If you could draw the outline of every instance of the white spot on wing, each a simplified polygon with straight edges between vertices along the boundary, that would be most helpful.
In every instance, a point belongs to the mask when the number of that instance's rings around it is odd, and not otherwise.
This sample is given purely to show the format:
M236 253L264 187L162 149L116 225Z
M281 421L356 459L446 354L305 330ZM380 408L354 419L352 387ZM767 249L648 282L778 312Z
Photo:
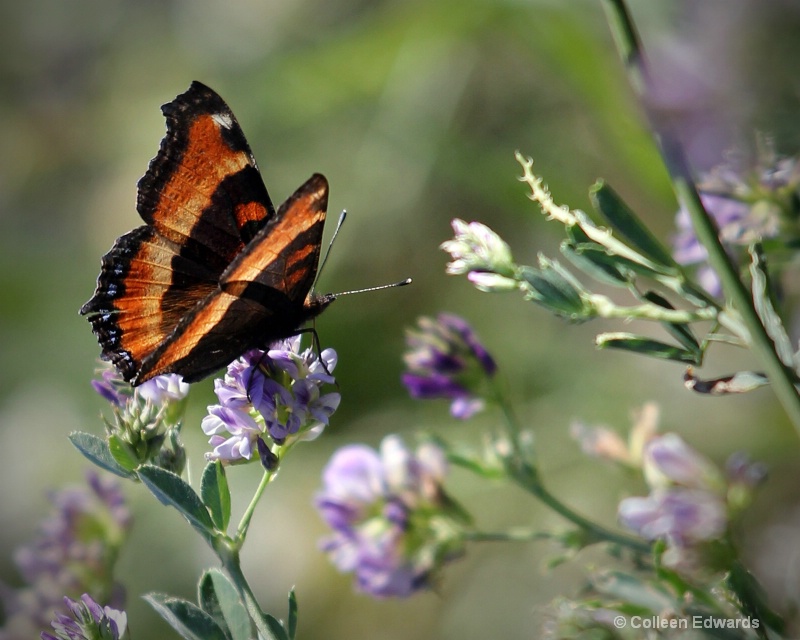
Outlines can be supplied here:
M220 126L226 129L231 129L233 125L232 119L230 115L222 113L216 113L211 116L214 121Z

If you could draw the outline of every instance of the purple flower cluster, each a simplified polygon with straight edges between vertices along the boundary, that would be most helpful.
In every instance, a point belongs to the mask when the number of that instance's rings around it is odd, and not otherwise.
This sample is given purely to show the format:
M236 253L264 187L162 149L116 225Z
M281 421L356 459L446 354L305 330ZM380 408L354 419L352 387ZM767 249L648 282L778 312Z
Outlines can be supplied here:
M63 598L65 594L75 596L88 591L108 599L122 600L122 588L111 581L112 569L120 547L131 524L131 518L118 484L89 471L87 477L89 488L66 488L51 494L50 499L56 511L52 516L42 522L39 533L27 544L16 551L14 561L27 586L17 590L0 584L0 597L6 617L0 636L2 640L24 637L33 637L46 627L54 610L63 610Z
M321 541L322 548L341 572L354 572L358 589L376 597L405 597L430 586L436 570L461 552L460 527L447 508L448 503L442 487L447 470L445 455L441 448L430 443L423 444L414 452L410 451L398 436L387 436L377 451L365 445L350 445L337 450L323 472L323 487L316 499L316 506L333 533Z
M208 415L202 420L202 428L213 448L206 458L231 463L250 460L256 450L267 467L268 448L261 438L268 434L276 444L281 445L291 438L313 438L320 434L340 403L340 394L336 392L322 393L322 387L336 382L331 374L336 365L337 355L333 349L326 349L318 356L312 348L300 352L300 335L276 344L268 351L254 350L247 353L230 365L224 378L215 380L215 391L220 403L208 407Z
M161 405L167 402L177 402L186 398L189 392L190 385L184 382L181 376L174 374L169 374L155 377L134 388L122 379L113 367L105 367L100 372L100 380L93 380L92 385L95 390L113 405L122 409L134 398L148 401L154 405Z
M439 398L451 399L451 415L460 419L467 419L484 407L487 380L495 374L497 368L494 360L479 340L471 326L459 316L443 313L436 318L422 317L418 320L419 330L408 330L406 339L408 350L403 357L408 370L401 379L412 397L420 399Z
M710 460L690 447L677 434L669 433L651 438L644 447L643 470L651 492L647 497L633 497L625 499L619 505L618 515L622 524L647 540L664 540L668 546L663 558L665 565L686 572L691 572L706 564L706 558L713 555L702 553L708 545L723 538L727 530L730 517L746 503L741 498L743 492L750 493L763 476L763 469L739 456L729 466L729 474L727 478Z
M178 436L190 386L178 375L172 374L158 376L147 381L134 389L121 378L114 368L108 367L101 371L100 379L92 382L94 389L112 405L113 423L107 421L109 438L114 440L115 449L124 453L127 468L133 468L141 463L149 462L178 473L182 471L185 464L185 454Z
M46 632L41 633L41 640L93 640L97 638L104 640L123 640L129 637L127 630L127 617L125 613L107 606L103 608L87 594L83 594L78 602L65 597L64 601L69 614L57 613L55 620L51 623L54 633Z
M769 147L759 159L756 167L742 168L724 164L701 178L698 187L704 207L716 222L722 242L732 251L763 239L774 238L783 233L795 241L800 231L797 226L800 185L800 165L795 158L779 158ZM687 209L681 208L676 215L677 232L673 241L675 259L683 265L697 265L698 282L713 295L721 295L721 288L718 276L707 263L707 250L696 238Z

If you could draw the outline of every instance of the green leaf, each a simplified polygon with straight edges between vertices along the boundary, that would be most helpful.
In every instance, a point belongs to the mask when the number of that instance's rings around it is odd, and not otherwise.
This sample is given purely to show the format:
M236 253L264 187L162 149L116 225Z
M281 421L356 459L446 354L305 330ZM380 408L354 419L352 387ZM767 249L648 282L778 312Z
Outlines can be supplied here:
M86 458L96 465L118 476L129 479L135 479L136 475L118 463L110 451L106 440L95 435L83 432L72 432L69 436L70 441Z
M221 571L213 569L206 573L212 585L219 611L223 618L232 640L251 640L255 635L251 619L235 587Z
M219 460L208 463L203 473L201 481L201 497L210 514L216 528L223 532L227 530L231 514L231 498L228 484L223 464Z
M191 602L159 593L145 594L144 598L161 616L167 622L186 640L230 640L214 619L208 614Z
M119 436L113 434L108 437L108 446L111 455L118 464L129 471L133 471L139 466L141 462L135 452L130 445L122 440Z
M143 465L138 472L139 477L162 504L175 507L195 528L208 538L214 537L214 525L205 506L190 485L177 475L169 471L150 465Z
M612 228L634 248L651 261L668 268L678 268L671 254L657 238L650 231L613 189L602 181L598 181L590 189L590 198L594 208L609 224Z
M539 260L541 268L537 269L529 266L521 266L517 275L527 283L527 298L542 305L555 314L576 321L587 319L587 310L581 295L583 289L579 282L567 271L556 262L540 256Z
M596 347L601 348L613 348L637 353L660 359L670 360L697 365L696 357L693 353L684 349L642 336L621 332L601 334L596 337Z
M666 322L661 324L674 338L680 342L683 347L694 354L699 363L702 356L702 351L699 343L691 330L689 325L685 323L670 323ZM667 309L672 310L676 308L665 298L656 292L652 291L646 291L642 297L647 301Z
M752 245L749 249L752 260L750 267L752 282L752 291L755 309L767 333L775 346L775 351L782 363L793 371L797 370L794 351L790 340L784 327L782 320L776 311L771 298L772 290L766 264L760 245Z
M635 576L616 571L608 571L592 577L592 584L598 592L615 600L646 609L652 612L659 612L673 610L679 610L679 604L668 591L656 583L644 582Z
M290 639L282 623L273 616L269 614L264 614L263 618L273 635L275 640L290 640Z
M579 244L569 241L564 241L560 247L562 253L572 264L597 281L614 286L628 287L632 281L632 274L628 267L632 262L615 256L609 256L606 250L596 243L586 244Z
M225 621L215 590L211 574L219 571L216 569L205 570L198 583L198 602L201 608L214 619L227 636L230 637L230 632Z
M767 596L759 582L745 567L738 562L734 562L726 580L730 588L740 599L742 612L752 619L759 620L769 626L779 634L783 633L786 624L779 614L770 608Z
M288 600L289 607L287 623L289 640L295 640L298 621L298 605L294 588L289 593Z

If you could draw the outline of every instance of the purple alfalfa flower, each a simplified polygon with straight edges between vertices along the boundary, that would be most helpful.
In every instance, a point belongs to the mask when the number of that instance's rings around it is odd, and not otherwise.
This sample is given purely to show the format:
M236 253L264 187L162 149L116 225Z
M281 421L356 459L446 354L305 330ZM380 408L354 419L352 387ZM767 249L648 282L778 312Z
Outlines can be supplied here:
M649 486L654 489L664 487L677 486L722 494L725 488L724 476L713 462L689 445L676 433L668 433L654 437L645 444L643 454L643 471Z
M647 497L627 498L621 502L618 513L621 523L644 538L650 540L665 539L669 544L684 547L719 538L726 531L728 520L724 496L701 489L690 489L682 487L672 487L665 489L656 489Z
M84 593L78 601L65 597L64 601L69 615L62 613L57 613L51 624L54 633L41 632L41 640L125 640L130 637L127 628L127 617L124 612L107 606L103 607L88 595Z
M443 489L447 468L444 450L431 443L424 443L414 451L409 450L398 436L387 436L377 451L365 445L350 445L337 450L323 472L323 487L316 497L316 507L333 532L321 541L321 547L340 571L353 573L358 590L376 597L406 597L431 586L438 571L444 564L461 553L463 544L460 536L463 516L454 510Z
M664 564L685 573L692 573L704 568L726 568L717 563L724 562L725 554L718 551L726 548L725 539L731 517L745 505L744 497L750 495L755 485L744 486L740 476L756 475L756 468L748 461L731 464L732 471L727 478L711 461L688 445L684 440L674 433L651 437L643 449L643 472L651 490L649 496L625 498L619 505L618 516L623 525L648 540L664 540L667 545L663 560Z
M185 464L185 453L179 437L182 419L185 411L189 386L178 374L169 374L155 377L134 388L122 379L115 369L108 367L100 372L100 379L92 382L94 389L111 404L113 420L105 420L109 437L115 440L114 447L123 452L131 468L149 462L178 473L182 471Z
M269 351L252 350L230 365L224 377L215 381L215 392L220 404L209 406L209 415L204 418L202 427L213 447L207 458L228 463L244 462L254 459L253 454L263 451L261 443L267 435L280 447L290 438L310 439L320 434L337 408L341 398L339 392L323 392L324 387L336 383L331 373L336 366L337 358L334 349L325 349L318 356L314 349L301 350L300 335L275 344Z
M177 402L181 401L187 397L190 389L190 385L184 381L180 375L174 374L165 374L150 379L141 384L135 389L134 393L139 395L146 400L158 405L167 402Z
M134 388L122 378L115 368L108 365L98 370L101 379L92 381L92 385L96 392L116 407L124 408L126 404L134 399L150 402L155 405L160 405L166 402L178 402L186 398L189 392L189 385L183 381L182 377L176 374L168 374L155 377Z
M800 205L800 165L796 158L779 157L768 142L763 147L753 167L740 162L738 167L732 163L719 166L701 177L697 185L703 205L718 227L721 240L732 255L740 248L761 240L783 236L786 243L796 241L800 230L797 224ZM687 210L681 207L676 216L677 231L673 239L674 257L680 264L697 266L698 282L713 295L721 295L721 286L718 276L707 263L708 253L696 236Z
M75 597L86 591L102 595L103 599L120 605L124 599L124 589L112 579L114 564L131 525L131 517L118 483L114 480L91 471L87 473L88 487L66 487L49 495L54 510L53 514L44 520L34 538L15 552L14 561L25 585L19 589L0 584L0 597L6 620L0 634L2 640L22 637L33 637L46 627L54 611L66 612L63 600L64 595Z
M402 376L402 380L412 397L417 399L444 398L451 400L451 414L458 419L467 419L485 406L484 398L488 390L488 381L497 371L496 363L478 338L474 330L464 319L452 314L442 313L435 318L419 317L417 330L407 330L406 341L408 349L404 355L407 371Z

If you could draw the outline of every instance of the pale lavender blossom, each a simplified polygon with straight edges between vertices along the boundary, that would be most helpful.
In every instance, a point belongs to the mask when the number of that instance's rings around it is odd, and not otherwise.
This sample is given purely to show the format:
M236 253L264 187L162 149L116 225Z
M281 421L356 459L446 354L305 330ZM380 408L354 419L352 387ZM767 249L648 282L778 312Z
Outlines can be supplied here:
M65 596L64 601L69 614L57 613L55 618L51 623L54 633L46 632L41 633L41 640L123 640L129 637L127 630L127 617L125 613L107 606L103 607L96 602L87 594L83 594L78 602Z
M649 541L662 540L667 544L662 560L665 565L682 572L691 574L705 567L713 569L717 556L710 548L723 543L732 515L744 506L755 485L743 479L759 476L758 467L743 459L729 463L729 473L727 478L714 463L691 447L678 434L668 433L650 439L644 447L643 460L643 472L651 490L649 496L625 498L619 505L618 516L621 524Z
M674 433L668 433L652 439L644 446L643 467L646 480L651 488L657 488L677 485L693 489L716 492L724 492L725 484L724 477L714 463L687 444L681 437Z
M181 376L176 374L168 374L155 377L143 383L137 387L133 387L123 379L114 367L107 365L99 371L101 379L92 381L93 389L114 406L122 409L132 398L138 398L144 401L148 401L155 405L160 405L166 402L176 402L185 399L189 392L190 385L184 382Z
M92 388L112 405L120 408L124 406L131 394L131 388L129 384L125 382L114 368L110 366L106 366L99 371L100 375L100 380L91 380Z
M436 319L421 317L418 321L419 329L407 331L406 341L408 349L403 358L408 369L401 379L412 397L419 399L442 398L451 400L451 414L460 419L467 419L484 407L488 380L495 374L497 367L494 360L480 341L471 326L463 319L452 314L441 313Z
M338 407L341 398L339 392L324 392L324 387L336 383L331 373L336 366L337 356L333 349L325 349L319 355L312 349L300 350L300 335L275 344L269 351L252 350L231 364L223 378L215 381L215 392L220 404L210 406L208 415L202 420L202 428L213 448L206 458L231 463L250 461L255 453L264 461L262 442L267 435L279 446L289 438L309 439L317 436L328 424L331 416Z
M86 474L89 487L69 487L50 494L49 498L55 510L53 514L42 522L38 532L29 543L19 548L14 555L14 561L26 586L18 588L0 585L0 598L5 616L4 626L0 630L0 639L7 640L22 637L33 637L47 627L54 612L65 612L64 595L75 597L89 590L116 604L121 604L124 598L123 588L112 580L112 569L121 546L131 525L131 517L118 484L113 480L91 471Z
M718 227L720 239L734 257L737 248L745 247L757 241L784 236L786 241L796 241L799 231L797 226L798 208L798 196L800 192L800 166L795 158L778 157L770 145L766 144L755 166L722 165L701 177L697 185L703 205ZM677 231L673 239L674 257L680 264L696 266L698 282L713 295L721 295L721 286L718 276L708 264L708 251L697 239L687 210L681 207L676 216Z
M175 374L168 374L157 376L143 383L135 389L135 393L137 393L146 400L154 404L159 405L165 402L174 402L182 400L187 397L190 387L188 383L184 382L182 376Z
M491 291L507 291L517 287L515 276L516 269L509 246L490 228L478 222L467 223L460 219L453 219L451 224L455 235L453 239L443 242L439 247L450 254L452 259L445 270L449 274L469 274L468 278L482 290Z
M641 467L644 447L658 432L659 408L655 403L649 402L633 414L633 424L629 432L627 442L618 433L605 426L590 426L578 421L571 425L570 434L580 445L583 453L590 456L636 468Z
M365 445L350 445L337 450L323 472L323 487L316 499L317 510L334 532L321 541L321 546L341 572L354 572L357 589L376 597L406 597L431 586L436 571L462 551L458 523L449 515L442 485L447 472L446 454L437 446L429 443L421 445L416 451L409 450L398 436L386 436L378 452Z
M727 527L727 514L725 501L723 496L703 490L675 487L668 489L655 489L648 497L627 498L621 502L618 513L621 524L649 540L665 539L670 545L685 547L698 543L716 539L724 533Z

